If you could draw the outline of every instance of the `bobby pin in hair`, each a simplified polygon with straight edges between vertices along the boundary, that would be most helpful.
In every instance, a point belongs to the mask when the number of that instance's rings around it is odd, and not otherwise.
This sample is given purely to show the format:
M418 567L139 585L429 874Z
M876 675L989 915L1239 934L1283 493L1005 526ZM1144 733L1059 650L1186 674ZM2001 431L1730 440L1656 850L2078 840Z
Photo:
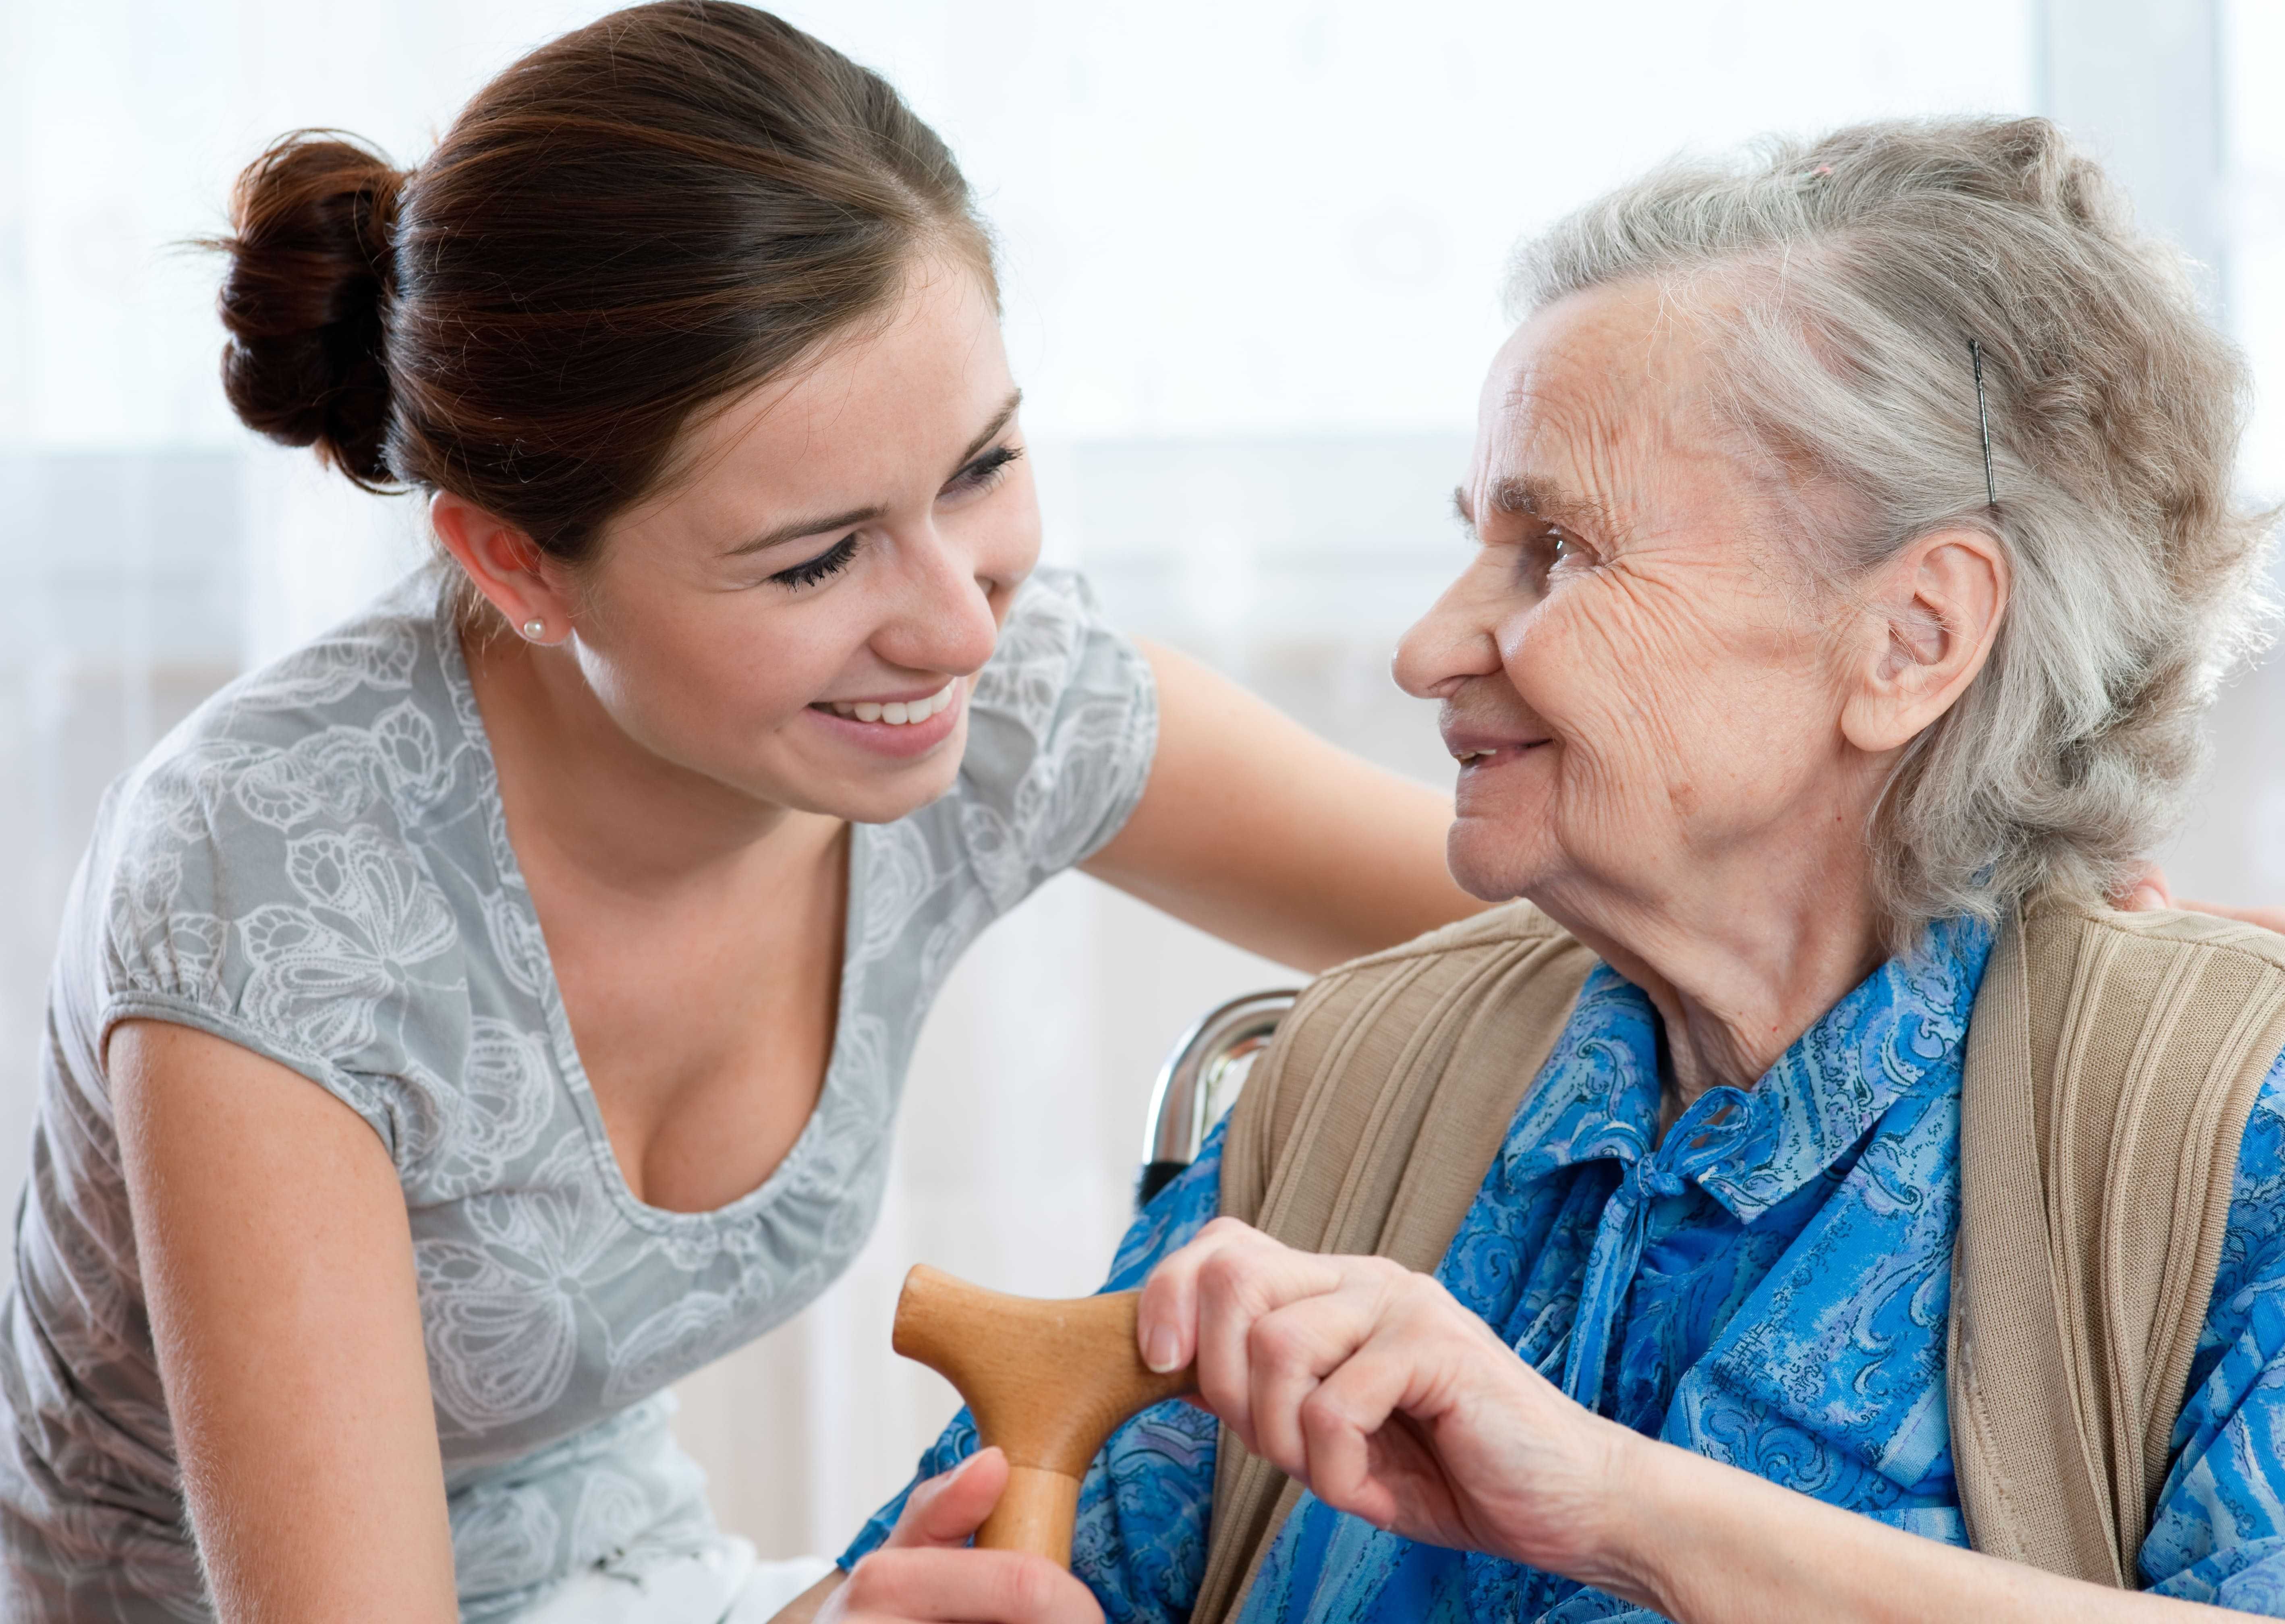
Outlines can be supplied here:
M1987 490L1987 505L1996 511L1997 504L1990 433L1980 342L1972 337L1967 341L1973 365L1977 404L1982 449Z

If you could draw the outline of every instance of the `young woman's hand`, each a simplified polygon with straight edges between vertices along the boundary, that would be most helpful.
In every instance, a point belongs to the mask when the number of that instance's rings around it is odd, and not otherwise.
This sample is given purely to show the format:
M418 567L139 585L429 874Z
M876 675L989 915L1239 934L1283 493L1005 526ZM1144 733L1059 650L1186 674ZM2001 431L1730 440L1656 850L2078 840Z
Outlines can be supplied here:
M1201 1399L1247 1445L1334 1507L1420 1542L1496 1553L1574 1577L1598 1571L1606 1523L1633 1434L1584 1410L1545 1381L1433 1280L1386 1259L1296 1251L1234 1220L1218 1219L1158 1267L1143 1288L1137 1329L1144 1358L1157 1369L1174 1369L1195 1356Z
M1086 1586L1056 1565L1033 1554L970 1549L966 1543L995 1505L1009 1477L1004 1455L989 1447L913 1490L889 1539L836 1583L832 1578L778 1617L782 1621L812 1615L820 1624L887 1624L892 1620L966 1620L977 1624L1101 1624L1103 1612ZM822 1600L813 1615L797 1611L813 1597Z
M2154 865L2118 891L2113 901L2123 911L2148 911L2174 908L2226 918L2285 935L2285 907L2226 904L2174 898L2163 870Z

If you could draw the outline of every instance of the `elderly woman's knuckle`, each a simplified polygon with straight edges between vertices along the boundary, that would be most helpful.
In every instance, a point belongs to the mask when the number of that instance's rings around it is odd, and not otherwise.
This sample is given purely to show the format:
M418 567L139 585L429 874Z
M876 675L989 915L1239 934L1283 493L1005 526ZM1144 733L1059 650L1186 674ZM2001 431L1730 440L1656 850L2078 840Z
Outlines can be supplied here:
M1315 1438L1349 1429L1353 1424L1345 1397L1335 1388L1321 1385L1310 1392L1300 1403L1298 1416L1305 1434Z
M1370 1272L1368 1277L1376 1287L1391 1296L1401 1297L1407 1295L1425 1277L1390 1259L1377 1257L1370 1260Z
M1413 1274L1401 1286L1408 1306L1423 1314L1441 1315L1457 1306L1457 1301L1441 1283L1427 1275Z
M1405 1314L1416 1310L1419 1302L1419 1283L1424 1277L1387 1259L1376 1259L1374 1267L1365 1275L1362 1283L1371 1298L1386 1313Z
M1218 1296L1230 1296L1241 1291L1247 1283L1252 1272L1250 1261L1242 1255L1225 1251L1217 1252L1201 1263L1198 1272L1200 1289Z
M1302 1330L1284 1315L1269 1315L1254 1322L1246 1333L1249 1356L1254 1364L1283 1369L1301 1362L1307 1341Z

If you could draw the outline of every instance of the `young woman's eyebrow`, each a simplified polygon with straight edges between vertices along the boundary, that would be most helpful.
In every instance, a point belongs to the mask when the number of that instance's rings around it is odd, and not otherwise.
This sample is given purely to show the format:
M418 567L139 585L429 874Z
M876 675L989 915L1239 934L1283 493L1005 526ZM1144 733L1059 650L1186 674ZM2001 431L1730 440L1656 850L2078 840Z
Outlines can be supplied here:
M789 521L727 549L725 557L743 557L795 540L832 530L853 528L880 518L886 509L876 505L827 517Z
M994 438L1001 434L1013 418L1022 401L1022 392L1019 388L1011 392L993 419L971 442L955 462L954 472L966 466Z
M778 525L727 550L726 557L743 557L795 540L837 530L851 529L880 518L885 509L876 505L822 518L793 520ZM1007 427L1022 402L1021 389L1013 391L984 429L972 440L955 462L954 472L964 467Z

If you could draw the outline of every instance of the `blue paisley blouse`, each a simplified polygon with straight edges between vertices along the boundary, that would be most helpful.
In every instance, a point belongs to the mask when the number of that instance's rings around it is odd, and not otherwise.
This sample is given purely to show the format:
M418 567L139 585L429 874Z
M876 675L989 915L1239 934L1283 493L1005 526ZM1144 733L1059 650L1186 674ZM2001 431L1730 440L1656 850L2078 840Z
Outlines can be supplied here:
M1959 1096L1967 1020L1991 943L1980 925L1936 925L1914 953L1878 969L1794 1044L1753 1090L1710 1089L1653 1145L1661 1095L1655 1020L1645 995L1604 966L1593 971L1436 1275L1524 1359L1580 1402L1632 1428L1936 1541L1967 1542L1952 1471L1945 1395L1945 1332L1958 1202ZM2140 1557L2145 1582L2163 1593L2285 1618L2285 1056L2260 1091L2242 1142L2227 1238L2155 1523ZM1352 1620L1641 1620L1653 1615L1556 1574L1382 1533L1305 1495L1262 1563L1242 1624L1347 1624ZM1174 1402L1143 1412L1112 1438L1084 1483L1072 1562L1113 1621L1186 1619L1204 1571L1216 1423L1194 1407ZM1106 1290L1138 1285L1159 1259L1190 1238L1217 1211L1220 1130L1196 1165L1141 1214L1121 1246ZM964 1412L923 1459L923 1476L944 1471L977 1447ZM902 1496L874 1518L841 1561L847 1567L887 1536Z

